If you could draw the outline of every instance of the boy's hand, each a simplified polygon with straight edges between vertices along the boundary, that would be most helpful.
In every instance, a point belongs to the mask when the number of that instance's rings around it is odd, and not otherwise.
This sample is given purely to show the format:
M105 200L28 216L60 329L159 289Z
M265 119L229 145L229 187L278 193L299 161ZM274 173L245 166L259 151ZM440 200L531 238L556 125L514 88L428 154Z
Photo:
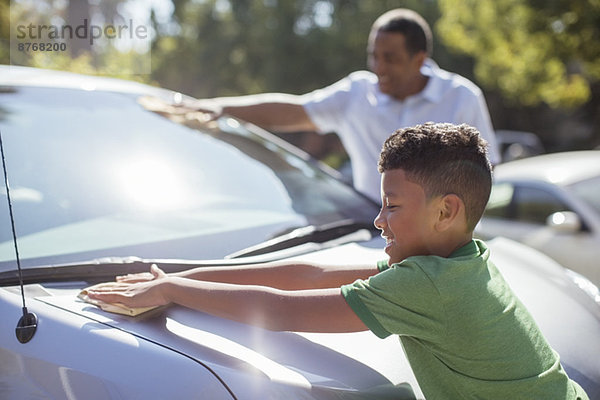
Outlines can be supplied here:
M165 305L171 302L164 296L164 289L167 282L167 275L155 265L151 266L151 273L154 279L135 283L113 282L95 286L94 288L88 290L88 298L102 301L106 303L118 303L132 308L158 306Z
M120 283L132 283L147 282L167 275L159 268L158 268L156 264L152 264L150 272L145 272L133 274L129 274L121 276L116 276L116 281Z

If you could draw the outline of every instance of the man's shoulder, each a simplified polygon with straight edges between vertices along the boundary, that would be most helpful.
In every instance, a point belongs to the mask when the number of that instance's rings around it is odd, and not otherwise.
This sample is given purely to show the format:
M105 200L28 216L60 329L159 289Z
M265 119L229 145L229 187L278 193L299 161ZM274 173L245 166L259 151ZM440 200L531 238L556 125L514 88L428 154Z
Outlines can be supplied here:
M377 76L373 73L369 71L363 70L358 70L360 71L355 71L346 76L343 80L345 80L350 87L353 92L361 92L365 93L370 92L376 92L378 87L378 80Z
M325 88L316 91L316 93L331 95L343 93L346 97L347 101L356 104L364 105L368 104L367 97L379 95L378 86L378 79L376 75L371 72L363 70L359 70L351 73L335 83Z
M351 93L353 94L366 93L377 89L377 76L369 71L360 70L358 71L354 71L328 86L315 90L304 95L305 99L312 99L316 96L318 98L327 97L340 92Z
M424 66L422 70L425 75L429 77L432 82L432 84L437 90L442 92L453 91L460 91L477 95L482 93L481 89L473 82L467 78L459 74L442 69L434 63L429 63Z
M350 73L347 77L347 78L353 82L363 82L371 84L376 84L377 82L377 76L373 73L369 71L363 70L358 70L360 71L355 71Z

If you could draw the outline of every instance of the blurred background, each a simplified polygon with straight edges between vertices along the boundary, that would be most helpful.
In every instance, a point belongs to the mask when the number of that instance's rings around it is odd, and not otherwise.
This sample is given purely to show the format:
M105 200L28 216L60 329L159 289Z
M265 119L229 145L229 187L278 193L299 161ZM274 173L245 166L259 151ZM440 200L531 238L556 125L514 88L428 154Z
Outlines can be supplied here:
M148 27L149 39L141 45L131 42L129 46L89 45L82 41L62 52L39 52L25 55L20 64L131 79L166 87L197 98L270 92L303 93L331 84L353 71L366 68L366 43L371 24L384 11L398 7L410 8L420 13L431 25L434 35L433 59L443 68L471 79L484 91L494 126L509 143L523 142L519 148L506 149L506 157L515 158L532 153L590 149L600 147L600 0L436 0L393 1L321 0L0 0L0 64L10 64L11 21L35 20L39 24L58 25L85 18L96 24L125 23L133 17ZM318 136L309 132L299 132L285 137L335 168L342 168L348 159L335 135ZM139 60L149 61L148 73L136 73Z

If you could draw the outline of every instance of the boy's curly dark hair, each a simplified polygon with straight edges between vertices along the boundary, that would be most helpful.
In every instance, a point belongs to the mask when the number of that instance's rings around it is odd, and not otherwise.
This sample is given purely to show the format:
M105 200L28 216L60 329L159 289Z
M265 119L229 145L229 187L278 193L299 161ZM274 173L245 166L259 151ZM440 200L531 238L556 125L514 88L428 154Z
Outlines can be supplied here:
M398 130L384 142L378 165L379 172L396 169L404 169L408 179L422 186L428 199L439 195L454 194L461 198L465 205L468 230L473 230L482 215L490 195L492 176L490 163L487 156L487 142L480 137L478 130L465 124L457 125L442 123L428 123Z

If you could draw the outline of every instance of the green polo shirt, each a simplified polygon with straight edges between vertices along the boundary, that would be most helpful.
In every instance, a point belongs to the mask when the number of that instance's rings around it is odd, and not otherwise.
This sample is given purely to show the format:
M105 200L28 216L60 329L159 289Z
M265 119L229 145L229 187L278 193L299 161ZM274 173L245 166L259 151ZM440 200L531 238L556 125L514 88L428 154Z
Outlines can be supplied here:
M342 293L347 302L368 328L381 338L394 334L398 335L423 393L428 400L441 399L588 399L581 387L567 376L560 364L559 356L548 344L530 314L514 294L489 258L489 250L483 242L474 239L447 258L435 256L420 256L410 257L390 267L384 261L378 264L380 273L366 280L360 280L342 287Z

